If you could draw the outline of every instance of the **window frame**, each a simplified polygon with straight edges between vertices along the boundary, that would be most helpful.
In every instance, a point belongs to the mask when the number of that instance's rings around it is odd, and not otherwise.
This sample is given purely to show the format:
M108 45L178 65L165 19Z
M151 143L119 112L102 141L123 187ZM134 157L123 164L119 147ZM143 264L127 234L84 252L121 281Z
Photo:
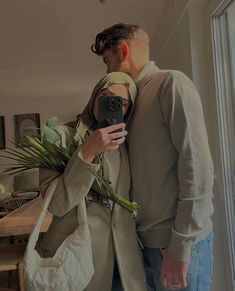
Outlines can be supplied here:
M222 166L222 173L223 179L222 184L224 195L226 214L226 220L228 228L228 245L230 257L228 258L233 280L233 290L235 290L235 248L234 250L235 240L235 179L235 127L234 123L235 119L235 111L233 91L234 90L232 78L232 68L230 64L231 60L231 52L229 44L227 17L226 11L235 1L233 0L226 0L214 12L211 19L212 33L213 53L215 73L215 83L217 108L219 131L220 150Z

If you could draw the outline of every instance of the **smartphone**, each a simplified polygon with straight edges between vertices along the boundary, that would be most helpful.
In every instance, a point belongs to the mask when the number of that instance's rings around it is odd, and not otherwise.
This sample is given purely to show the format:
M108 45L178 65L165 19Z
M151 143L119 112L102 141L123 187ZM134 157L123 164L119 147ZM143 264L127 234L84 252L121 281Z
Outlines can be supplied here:
M105 127L123 122L122 97L118 96L100 96L98 100L98 118L99 128L103 128ZM121 131L123 129L121 129L117 131Z

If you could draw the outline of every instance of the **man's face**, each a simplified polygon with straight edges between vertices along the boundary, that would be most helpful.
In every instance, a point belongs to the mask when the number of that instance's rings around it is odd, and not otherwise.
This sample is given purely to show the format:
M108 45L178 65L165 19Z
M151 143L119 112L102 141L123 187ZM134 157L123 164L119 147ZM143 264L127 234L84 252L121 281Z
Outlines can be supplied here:
M118 51L116 52L110 49L106 49L102 55L103 61L107 67L107 73L114 72L122 72L129 73L129 70L128 65L126 61L122 61L120 55Z

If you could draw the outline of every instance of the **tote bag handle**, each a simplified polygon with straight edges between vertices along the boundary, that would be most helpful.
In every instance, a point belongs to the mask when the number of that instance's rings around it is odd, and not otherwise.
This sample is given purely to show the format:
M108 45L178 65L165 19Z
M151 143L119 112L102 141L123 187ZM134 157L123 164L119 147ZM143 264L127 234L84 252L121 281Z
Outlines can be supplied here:
M37 240L38 240L40 232L41 227L45 217L48 207L53 195L56 188L59 177L58 177L50 183L49 187L47 189L43 203L41 211L39 215L39 217L29 238L28 243L28 248L33 249L35 248ZM77 211L78 221L79 225L85 224L87 223L87 219L86 206L85 199L82 199L80 203L79 203L77 207Z

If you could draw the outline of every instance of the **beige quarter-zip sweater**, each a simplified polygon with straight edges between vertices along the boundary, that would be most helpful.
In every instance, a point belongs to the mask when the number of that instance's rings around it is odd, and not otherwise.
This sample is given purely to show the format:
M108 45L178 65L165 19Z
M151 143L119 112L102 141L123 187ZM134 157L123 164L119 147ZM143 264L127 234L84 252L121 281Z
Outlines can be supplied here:
M212 161L209 148L207 135L200 98L196 88L190 79L179 71L164 71L157 68L154 62L149 62L142 70L136 82L138 89L138 96L130 125L128 138L130 163L132 174L132 198L140 204L137 220L137 230L140 238L145 246L156 248L168 247L171 254L180 261L189 261L191 245L203 239L212 228L211 216L213 212L212 197L213 180L214 178Z

